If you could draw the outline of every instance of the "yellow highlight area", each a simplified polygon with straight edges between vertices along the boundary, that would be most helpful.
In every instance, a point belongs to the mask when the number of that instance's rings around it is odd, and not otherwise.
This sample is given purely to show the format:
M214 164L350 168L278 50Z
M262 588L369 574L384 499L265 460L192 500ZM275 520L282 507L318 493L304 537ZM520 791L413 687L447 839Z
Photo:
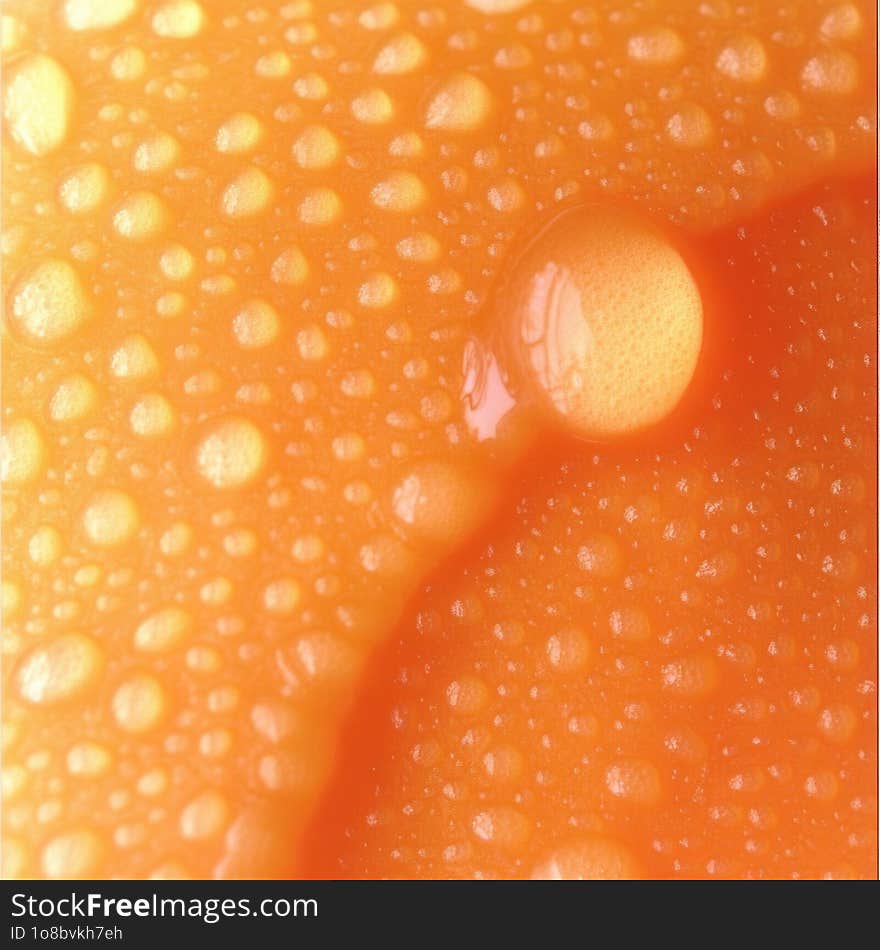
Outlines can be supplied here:
M701 347L703 318L700 292L683 258L662 234L619 210L584 209L567 213L543 231L515 265L511 280L504 286L499 306L510 350L530 385L579 435L600 440L635 431L664 419L681 399L694 373Z
M26 56L12 65L4 83L4 116L12 138L24 149L36 156L43 156L57 149L66 138L74 107L74 88L67 71L53 58L40 53Z

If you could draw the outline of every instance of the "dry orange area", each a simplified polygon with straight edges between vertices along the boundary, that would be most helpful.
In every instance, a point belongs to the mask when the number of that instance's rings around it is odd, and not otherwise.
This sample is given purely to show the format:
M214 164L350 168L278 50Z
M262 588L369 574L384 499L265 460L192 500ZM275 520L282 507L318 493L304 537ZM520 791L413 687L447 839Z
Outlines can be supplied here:
M874 164L874 7L861 3L531 3L518 0L416 3L237 2L233 0L15 0L4 5L3 274L3 876L274 876L294 873L471 876L869 875L874 867L874 390L873 194L859 177ZM611 448L509 428L496 440L476 437L461 398L467 345L505 320L511 260L542 268L557 254L525 247L559 213L598 205L632 214L642 260L673 260L678 247L701 294L705 336L695 384L670 419ZM588 348L576 347L555 362L531 355L510 381L514 397L537 384L565 427L594 435L599 417L616 432L644 408L574 373ZM688 378L697 323L655 349L680 368L650 380L673 406ZM623 277L607 306L634 313L639 293ZM369 665L413 595L418 605L388 649ZM684 270L669 299L693 301ZM469 547L460 548L499 503L499 515ZM627 351L612 319L607 352ZM355 725L340 726L356 695Z

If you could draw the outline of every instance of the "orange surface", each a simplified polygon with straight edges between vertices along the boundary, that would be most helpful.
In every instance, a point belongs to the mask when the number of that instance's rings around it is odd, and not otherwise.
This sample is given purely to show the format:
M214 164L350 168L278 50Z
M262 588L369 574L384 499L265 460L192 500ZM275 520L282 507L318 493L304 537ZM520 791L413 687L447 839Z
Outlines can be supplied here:
M865 3L435 3L198 3L193 0L15 0L3 14L4 876L870 876L876 872L876 563L873 8ZM570 208L638 220L684 259L702 296L703 345L693 384L665 421L609 445L576 440L571 416L533 401L524 367L513 360L494 437L475 424L466 356L512 322L509 291L548 250L543 229ZM623 279L614 307L652 290Z
M367 676L341 746L339 773L313 830L310 871L331 876L578 877L851 877L871 875L876 857L874 468L868 450L874 440L873 199L871 181L829 185L706 241L706 251L738 291L717 332L723 340L722 354L677 430L641 437L638 447L590 449L562 440L518 471L507 505L456 564L433 577ZM829 229L840 242L840 265L827 251Z

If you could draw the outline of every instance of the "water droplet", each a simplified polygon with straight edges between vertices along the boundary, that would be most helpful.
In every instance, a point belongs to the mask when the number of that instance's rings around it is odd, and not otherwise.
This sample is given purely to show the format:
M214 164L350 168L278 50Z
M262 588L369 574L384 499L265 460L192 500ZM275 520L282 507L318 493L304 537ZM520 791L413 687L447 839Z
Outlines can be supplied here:
M399 171L391 173L373 187L370 193L371 202L377 207L395 213L413 212L423 205L427 198L427 191L421 179L412 172Z
M664 419L678 404L694 373L702 342L702 305L699 292L685 262L665 237L642 223L617 212L583 210L565 213L540 234L516 264L498 300L496 316L500 338L498 354L514 388L550 409L576 432L590 438L606 438L640 429Z
M139 624L134 633L134 644L139 651L150 653L162 653L176 648L182 644L191 633L193 624L191 615L181 607L168 606L153 613Z
M77 333L92 314L92 302L72 265L62 259L48 258L25 273L13 287L7 317L13 329L29 343L50 346L70 338Z
M67 24L73 31L100 30L113 28L128 19L137 10L137 0L65 0L64 9L64 16Z
M66 173L59 186L59 195L62 203L71 214L86 214L96 209L107 199L110 186L110 176L106 167L98 163L90 162L75 167Z
M841 50L827 49L808 60L801 73L801 78L804 88L815 93L829 95L845 95L855 91L859 83L859 74L858 61L849 53Z
M214 422L198 444L196 455L197 468L201 475L217 489L233 489L242 487L254 481L264 469L268 456L268 446L262 432L250 420L237 416L229 416Z
M16 682L19 695L32 704L49 705L65 701L83 694L96 682L104 666L104 652L95 640L83 634L72 633L61 635L47 644L35 647L23 658L16 671Z
M47 878L67 880L96 877L104 850L104 841L96 832L86 829L82 829L59 834L48 841L42 850L41 863L42 869Z
M263 603L267 611L274 614L285 615L292 613L298 607L301 597L301 589L299 584L295 579L288 577L283 577L270 582L263 591Z
M91 542L100 547L117 547L129 541L137 532L140 526L140 515L136 504L128 494L120 490L110 489L97 492L91 499L82 516L82 523L86 534Z
M627 45L627 52L629 57L636 62L652 66L668 65L677 61L684 51L684 44L679 34L668 27L656 27L632 35L629 39Z
M535 866L530 876L534 880L627 880L640 879L643 875L638 863L630 851L621 841L605 835L591 834L557 848Z
M168 220L168 212L163 202L152 192L140 191L128 195L119 205L113 216L113 227L119 236L134 242L146 241L156 236L164 230Z
M386 272L378 272L369 276L358 288L357 299L361 306L370 309L380 309L390 306L396 299L398 295L398 285L392 276Z
M139 734L152 730L161 722L167 711L168 702L166 694L161 684L156 678L146 674L135 674L123 682L116 690L112 698L112 710L114 718L121 729L128 733Z
M77 421L85 417L96 408L99 396L98 390L94 383L87 377L81 374L74 374L62 379L52 396L49 405L49 413L52 420L58 423Z
M410 33L402 33L392 39L380 50L375 59L372 66L373 72L382 75L403 75L418 70L427 60L427 51L423 43L414 35Z
M343 203L335 190L325 187L318 187L312 189L305 194L300 202L298 209L298 217L303 224L318 226L325 226L335 222L341 217L343 209Z
M713 133L713 126L711 118L703 108L692 103L684 103L671 115L666 124L666 131L669 138L674 144L682 148L691 149L702 148L710 143Z
M74 86L65 69L54 59L43 54L30 54L10 65L4 84L4 114L9 132L16 143L33 155L42 156L56 150L66 140L74 108Z
M560 672L573 673L581 671L588 665L592 651L590 642L586 634L582 629L575 627L567 627L554 634L547 640L546 649L546 654L551 667Z
M233 319L232 325L234 337L242 347L252 349L268 346L276 340L280 331L280 319L276 310L269 303L262 299L255 299L244 304Z
M531 4L532 0L465 0L466 5L479 12L489 15L497 15L515 12L525 8Z
M394 116L394 105L387 93L380 89L372 89L364 92L357 96L351 103L351 112L357 120L367 125L385 124Z
M64 549L64 540L58 529L50 525L42 525L35 530L28 542L28 554L32 562L39 567L48 567L57 561Z
M486 682L476 676L466 675L458 678L449 683L445 691L446 701L449 706L458 716L473 716L482 712L488 704L490 699L490 692Z
M99 743L90 741L83 741L72 746L68 751L66 758L67 770L73 775L84 778L95 778L108 772L113 763L113 755L107 747Z
M224 122L217 132L215 140L215 144L218 151L231 154L244 154L254 149L259 143L263 136L263 125L257 117L249 113L236 113Z
M45 440L39 428L31 419L25 417L12 420L6 425L0 438L0 480L10 485L24 485L36 479L44 470L47 458L47 448Z
M296 247L290 247L283 251L274 261L271 268L271 278L276 284L294 286L304 283L309 274L309 267L308 262L300 249Z
M235 218L249 217L259 214L268 207L274 196L274 186L270 178L260 169L252 166L241 172L224 190L221 201L222 210L228 217Z
M689 698L696 698L704 696L712 692L717 684L717 664L713 657L701 654L695 654L664 664L661 668L661 679L663 688L670 693Z
M849 742L853 737L858 726L858 718L856 713L848 704L834 704L822 710L818 719L818 730L826 740L836 744L843 744Z
M113 352L110 362L110 370L115 378L132 381L141 380L157 374L160 367L158 357L147 339L141 334L132 334L124 339L117 349Z
M278 79L289 75L292 66L290 58L285 52L278 50L260 56L254 66L255 73L262 78L271 79Z
M528 818L519 811L509 807L497 806L477 813L472 820L471 827L474 835L482 841L515 853L523 849L531 835L532 826Z
M662 782L658 771L650 762L640 759L626 759L609 766L605 774L605 783L608 790L615 797L640 806L649 806L658 803L662 793Z
M467 73L459 73L447 79L433 95L426 109L425 120L426 127L430 129L438 129L449 132L469 132L477 130L485 124L492 107L492 95L488 87L479 79Z
M142 77L146 69L147 61L145 54L140 48L133 46L125 46L115 53L110 62L111 75L120 82L132 82Z
M133 165L136 170L143 173L154 174L166 171L172 167L178 159L180 154L180 146L176 139L166 133L157 133L157 134L141 142L135 150L133 158Z
M204 12L200 4L194 0L170 0L161 5L153 15L151 23L154 31L157 35L168 38L183 39L190 38L197 35L202 30L205 20Z
M341 155L341 145L336 136L324 126L318 125L306 126L295 141L292 149L294 158L299 166L304 169L313 170L325 169L335 164Z
M207 790L189 802L182 811L180 818L180 829L182 837L189 840L200 840L216 836L225 829L230 817L230 811L227 799L217 790Z
M758 38L750 34L742 33L729 39L716 58L715 66L718 71L734 81L746 83L756 83L764 79L768 67L766 51Z
M820 27L820 35L829 40L851 40L857 38L862 33L863 23L861 14L857 6L852 3L844 3L829 9L822 21Z

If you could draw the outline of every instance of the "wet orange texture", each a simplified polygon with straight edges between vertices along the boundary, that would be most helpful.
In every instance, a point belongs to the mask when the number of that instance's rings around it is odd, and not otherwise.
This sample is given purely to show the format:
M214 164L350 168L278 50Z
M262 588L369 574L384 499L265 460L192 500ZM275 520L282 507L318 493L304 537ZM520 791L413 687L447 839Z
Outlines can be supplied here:
M3 12L3 874L7 877L867 877L876 873L876 728L874 6L864 2L530 2L524 0L346 3L222 0L12 0Z

